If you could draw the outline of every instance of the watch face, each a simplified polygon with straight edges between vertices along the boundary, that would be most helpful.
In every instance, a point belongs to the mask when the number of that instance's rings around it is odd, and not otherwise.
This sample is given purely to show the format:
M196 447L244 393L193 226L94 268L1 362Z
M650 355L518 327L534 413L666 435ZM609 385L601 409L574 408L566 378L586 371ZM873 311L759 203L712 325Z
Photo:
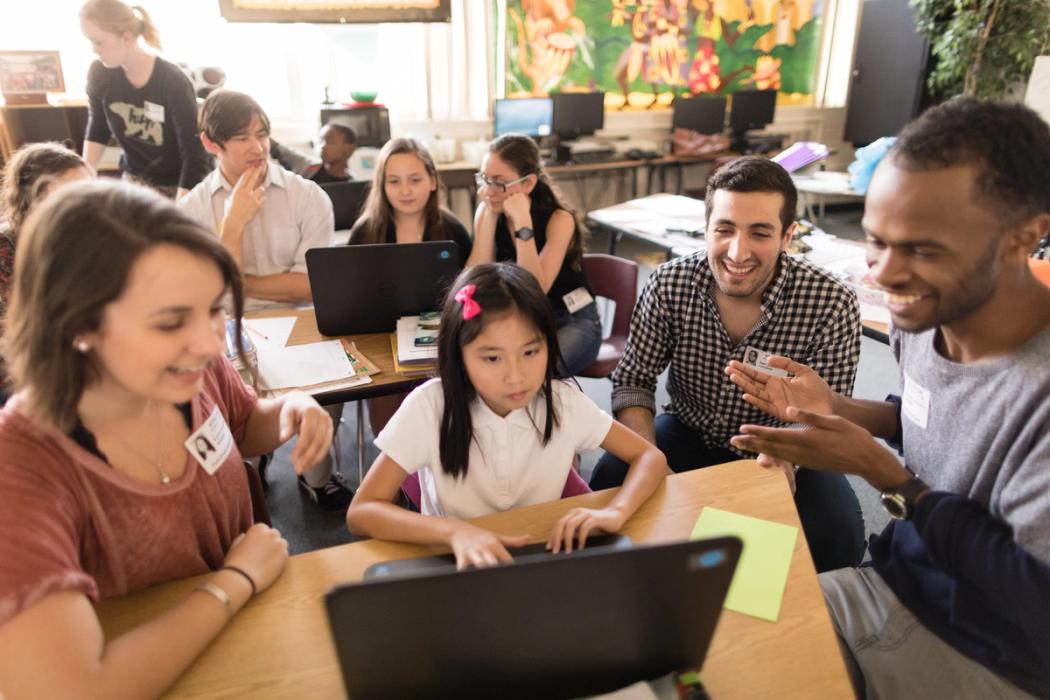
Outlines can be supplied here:
M533 229L526 227L522 227L515 232L515 236L519 239L525 241L530 240L534 235Z
M907 519L909 515L909 510L907 500L900 493L887 492L880 495L880 500L881 504L890 516L896 519Z

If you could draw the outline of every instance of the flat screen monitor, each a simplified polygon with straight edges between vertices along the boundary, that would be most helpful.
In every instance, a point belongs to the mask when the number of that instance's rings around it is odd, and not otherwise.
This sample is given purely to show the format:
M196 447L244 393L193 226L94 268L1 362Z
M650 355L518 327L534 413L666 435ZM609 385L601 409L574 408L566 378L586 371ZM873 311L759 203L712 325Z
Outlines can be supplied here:
M390 124L388 110L384 107L376 105L341 109L321 109L321 121L322 125L334 120L353 129L357 138L357 146L364 147L381 148L390 138Z
M719 134L723 132L725 127L726 98L713 96L698 96L690 98L679 97L674 100L672 127L690 129L701 134Z
M774 119L777 90L744 90L732 93L732 100L730 114L730 127L734 134L741 134L749 130L762 128L771 123Z
M551 132L552 102L550 98L526 98L524 99L496 99L494 107L494 128L495 136L500 136L507 133L519 133L534 137L548 136Z
M590 93L559 93L552 95L553 109L552 129L559 138L569 140L585 135L591 135L604 126L604 92L592 92Z

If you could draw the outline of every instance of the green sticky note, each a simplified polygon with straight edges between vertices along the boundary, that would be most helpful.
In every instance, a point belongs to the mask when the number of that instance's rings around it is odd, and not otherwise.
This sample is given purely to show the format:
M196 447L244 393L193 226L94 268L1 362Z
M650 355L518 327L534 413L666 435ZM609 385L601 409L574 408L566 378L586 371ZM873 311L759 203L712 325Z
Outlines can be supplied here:
M743 550L726 598L725 608L774 622L778 619L781 603L797 535L799 528L705 506L689 538L698 539L733 535L743 540Z

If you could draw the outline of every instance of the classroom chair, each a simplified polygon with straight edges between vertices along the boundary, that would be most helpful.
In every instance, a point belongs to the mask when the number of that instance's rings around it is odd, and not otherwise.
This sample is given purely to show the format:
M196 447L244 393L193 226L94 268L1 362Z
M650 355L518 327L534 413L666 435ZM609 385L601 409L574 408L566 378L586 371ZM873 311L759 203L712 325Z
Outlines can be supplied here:
M403 481L401 487L402 494L412 505L417 512L421 510L421 490L418 472L408 475ZM575 469L570 469L561 497L567 498L591 492L591 489Z
M577 376L593 378L607 378L616 367L622 357L628 337L630 320L637 297L638 266L634 261L615 256L603 254L585 254L583 258L584 271L592 292L598 297L603 297L616 303L610 335L603 341L596 360Z

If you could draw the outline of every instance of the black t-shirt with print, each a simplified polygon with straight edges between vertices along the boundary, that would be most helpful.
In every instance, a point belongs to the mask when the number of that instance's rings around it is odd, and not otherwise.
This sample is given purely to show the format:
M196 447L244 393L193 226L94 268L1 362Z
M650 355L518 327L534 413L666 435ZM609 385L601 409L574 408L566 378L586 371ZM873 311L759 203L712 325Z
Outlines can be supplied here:
M151 76L142 89L130 85L122 68L107 69L100 61L93 62L89 70L86 90L89 100L89 117L85 140L105 144L113 135L122 148L121 170L152 185L191 189L214 168L212 161L200 142L197 124L197 104L192 85L186 75L175 65L157 56Z

